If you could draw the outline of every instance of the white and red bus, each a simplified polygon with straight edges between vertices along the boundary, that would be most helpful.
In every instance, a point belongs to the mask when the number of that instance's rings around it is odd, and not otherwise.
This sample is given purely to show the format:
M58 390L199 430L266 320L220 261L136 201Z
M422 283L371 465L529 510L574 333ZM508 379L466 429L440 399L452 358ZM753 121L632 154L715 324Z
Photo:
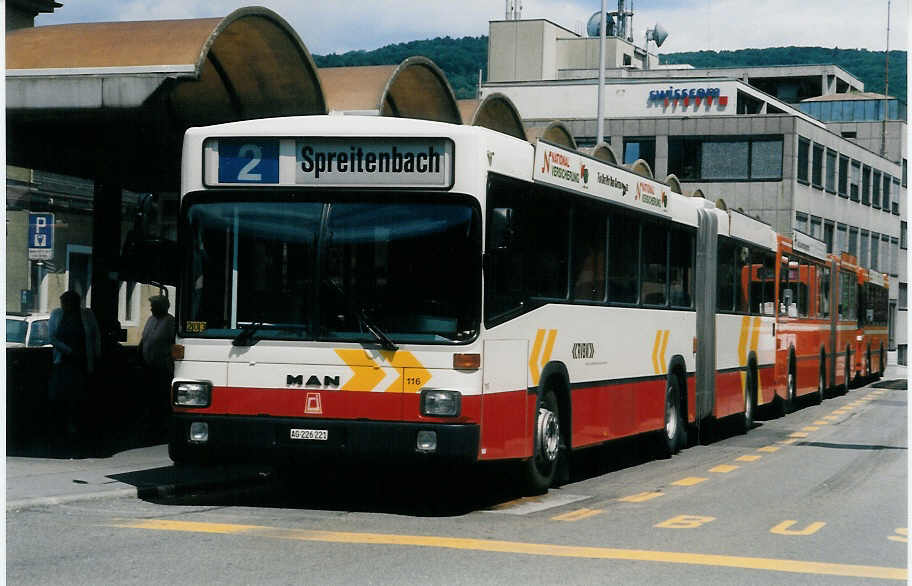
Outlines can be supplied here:
M367 457L376 459L411 456L460 461L521 460L531 489L547 489L570 451L638 434L654 433L667 456L686 444L686 426L732 415L749 429L756 407L775 397L775 291L765 286L766 271L776 272L777 237L769 225L672 192L667 185L545 142L531 144L484 128L380 117L315 116L247 121L188 130L184 140L179 230L182 272L177 313L179 327L170 454L175 461L217 458Z

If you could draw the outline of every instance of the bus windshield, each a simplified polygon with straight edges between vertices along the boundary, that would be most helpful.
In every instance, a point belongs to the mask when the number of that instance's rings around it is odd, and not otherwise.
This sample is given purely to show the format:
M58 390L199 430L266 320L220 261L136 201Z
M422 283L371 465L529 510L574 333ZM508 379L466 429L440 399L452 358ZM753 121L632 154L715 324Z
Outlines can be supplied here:
M466 343L477 337L480 317L481 263L480 210L471 199L373 192L369 195L340 193L317 200L267 194L241 196L229 201L190 203L183 216L187 260L183 286L181 332L183 336L258 339L337 341L376 343L380 337L398 343Z

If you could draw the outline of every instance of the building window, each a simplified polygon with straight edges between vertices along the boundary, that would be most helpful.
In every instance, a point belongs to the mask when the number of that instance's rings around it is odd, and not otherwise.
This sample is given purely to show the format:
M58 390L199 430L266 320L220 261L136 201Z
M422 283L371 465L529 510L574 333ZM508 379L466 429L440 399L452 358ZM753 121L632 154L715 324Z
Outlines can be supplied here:
M883 174L882 197L882 211L886 212L890 212L890 194L891 176L885 173Z
M623 164L628 165L634 163L637 159L642 159L648 163L651 169L655 172L655 163L656 141L654 137L624 137L624 151Z
M877 170L873 171L872 192L872 206L875 208L880 209L881 199L881 173Z
M817 239L822 239L822 218L815 216L811 216L810 221L810 235Z
M831 193L835 193L836 187L836 172L837 152L828 149L826 155L826 184L825 189Z
M832 221L827 220L824 224L824 241L826 245L827 253L832 253L834 250L834 229L835 227Z
M857 131L842 131L841 134L842 137L848 139L856 139L857 137Z
M859 231L857 227L851 227L850 225L848 236L848 253L853 256L857 257L858 249L857 243L858 241L858 233Z
M812 183L814 187L823 189L823 167L824 147L818 144L814 144L812 158Z
M908 310L907 289L907 283L903 283L899 283L898 300L898 310Z
M871 234L870 259L870 269L875 270L879 270L879 234L873 231Z
M678 137L669 137L669 157L668 172L674 174L683 181L735 181L758 180L779 180L782 176L782 138L762 137L736 140L726 137L704 138Z
M891 237L889 242L891 266L890 274L894 277L898 277L899 257L899 238Z
M842 197L848 197L848 173L849 159L841 155L839 159L838 184L838 194Z
M802 137L798 138L797 177L798 181L804 183L808 183L808 174L809 154L810 144L809 140Z
M870 233L866 230L861 230L860 235L860 245L859 256L858 260L861 267L869 268L869 251Z
M890 248L890 240L888 235L882 233L880 243L880 266L879 270L884 273L892 273L892 262Z
M903 157L902 162L902 185L903 187L907 187L907 159Z
M796 219L795 228L799 231L803 233L808 234L808 214L801 212L796 212Z
M870 205L870 190L871 168L866 165L863 167L862 176L861 201L863 205Z
M907 249L907 221L901 221L900 230L900 245L901 249Z
M859 162L852 160L850 168L850 197L852 201L859 201L859 196L861 173L861 166Z
M894 215L900 215L900 206L899 208L900 194L899 181L897 178L893 178L892 183L892 192L894 195L893 199L891 203L891 210Z
M848 252L847 225L839 223L837 224L836 245L836 249L838 253L844 252Z

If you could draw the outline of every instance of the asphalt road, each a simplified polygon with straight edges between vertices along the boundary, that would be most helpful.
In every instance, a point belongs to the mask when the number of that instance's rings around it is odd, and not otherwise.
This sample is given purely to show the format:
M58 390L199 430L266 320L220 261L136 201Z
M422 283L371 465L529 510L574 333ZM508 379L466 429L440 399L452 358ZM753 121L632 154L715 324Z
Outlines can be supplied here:
M156 501L122 498L28 508L7 513L7 579L10 584L186 583L425 584L860 584L907 580L907 392L868 386L803 408L783 418L762 421L747 435L718 434L710 443L695 445L668 460L653 460L647 441L628 441L578 457L570 483L539 497L523 498L506 478L512 471L504 466L440 471L433 476L403 469L305 469L238 491L205 492Z

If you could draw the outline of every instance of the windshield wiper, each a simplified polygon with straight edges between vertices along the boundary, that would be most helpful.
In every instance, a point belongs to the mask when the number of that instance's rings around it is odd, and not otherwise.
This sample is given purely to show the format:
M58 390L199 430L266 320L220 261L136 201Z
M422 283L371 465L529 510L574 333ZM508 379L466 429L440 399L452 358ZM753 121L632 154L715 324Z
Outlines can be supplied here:
M232 346L253 346L258 340L252 340L253 336L264 323L262 320L258 320L246 325L242 330L232 341Z
M349 300L347 303L349 310L353 310L358 320L359 324L377 339L380 343L382 349L392 351L398 350L398 348L392 340L367 314L363 307L354 300ZM347 297L344 290L335 282L331 279L325 277L322 282L330 287L344 301Z
M385 350L396 351L399 349L396 345L383 330L372 321L367 315L362 308L358 307L356 309L356 313L359 323L379 341L381 346Z

